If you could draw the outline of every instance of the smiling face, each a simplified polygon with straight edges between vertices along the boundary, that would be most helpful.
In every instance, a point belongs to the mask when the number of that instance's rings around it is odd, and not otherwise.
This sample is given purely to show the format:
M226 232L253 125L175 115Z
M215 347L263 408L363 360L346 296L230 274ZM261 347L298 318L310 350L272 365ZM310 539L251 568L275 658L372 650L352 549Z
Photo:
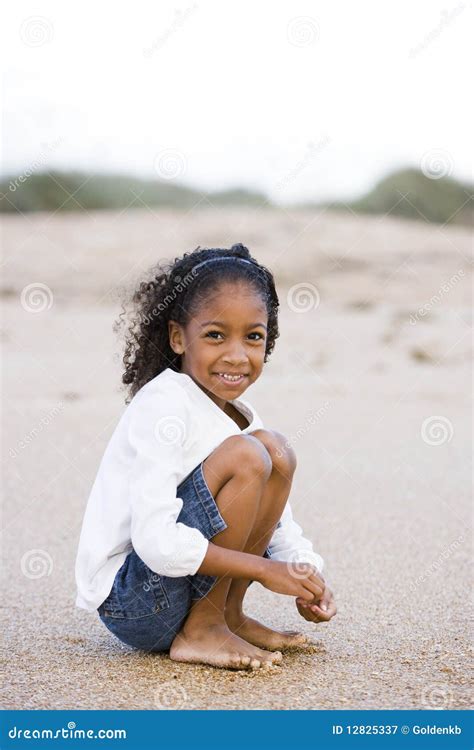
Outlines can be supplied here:
M224 409L226 402L239 397L261 374L264 362L268 319L265 303L254 287L244 282L220 284L218 290L212 291L185 327L173 321L169 321L169 335L170 345L174 352L181 355L181 372L188 374L220 408ZM238 379L231 379L232 375L239 375Z

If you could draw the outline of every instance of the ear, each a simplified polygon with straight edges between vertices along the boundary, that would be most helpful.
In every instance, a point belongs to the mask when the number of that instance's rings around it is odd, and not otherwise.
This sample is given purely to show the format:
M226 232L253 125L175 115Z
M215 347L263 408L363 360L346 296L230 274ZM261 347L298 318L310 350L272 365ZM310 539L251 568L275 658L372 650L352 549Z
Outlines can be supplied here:
M168 326L169 340L170 346L175 353L181 355L184 351L184 339L183 332L182 328L180 324L172 320L168 321Z

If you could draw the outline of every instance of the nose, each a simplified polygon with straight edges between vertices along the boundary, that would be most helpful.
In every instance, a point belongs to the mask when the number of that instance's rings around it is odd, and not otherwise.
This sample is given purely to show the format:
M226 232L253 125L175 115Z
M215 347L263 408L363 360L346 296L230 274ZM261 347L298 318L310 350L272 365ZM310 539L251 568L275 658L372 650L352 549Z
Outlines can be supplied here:
M239 340L233 343L229 343L229 346L223 356L223 362L224 362L233 366L241 366L248 363L249 359L245 348Z

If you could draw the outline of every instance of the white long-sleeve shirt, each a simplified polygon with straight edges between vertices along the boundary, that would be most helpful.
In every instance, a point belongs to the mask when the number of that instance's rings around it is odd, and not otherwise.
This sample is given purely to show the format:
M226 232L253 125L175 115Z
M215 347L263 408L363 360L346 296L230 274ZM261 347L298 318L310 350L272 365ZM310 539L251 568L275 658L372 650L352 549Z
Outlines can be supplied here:
M233 435L250 433L264 425L252 406L241 398L231 401L250 423L243 430L187 375L167 368L140 389L125 409L106 447L86 507L79 543L75 568L77 591L76 605L92 612L109 596L116 574L132 548L151 570L158 574L173 577L194 575L201 565L208 549L208 541L200 531L177 521L183 502L177 495L177 487L225 439ZM269 547L274 559L311 562L322 572L323 559L314 552L311 542L303 536L301 528L293 519L290 505L287 501L280 525L274 532Z

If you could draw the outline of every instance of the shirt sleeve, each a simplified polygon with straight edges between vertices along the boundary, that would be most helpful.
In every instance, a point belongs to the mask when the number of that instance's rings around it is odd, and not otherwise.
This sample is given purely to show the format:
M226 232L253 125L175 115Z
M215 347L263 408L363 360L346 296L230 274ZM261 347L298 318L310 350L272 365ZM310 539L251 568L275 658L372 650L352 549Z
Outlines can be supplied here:
M180 577L196 574L208 549L208 541L200 531L177 521L183 502L177 495L178 481L183 472L183 446L186 441L189 421L181 393L175 398L155 393L144 395L137 404L129 422L128 435L130 444L136 452L131 468L129 480L129 493L131 509L131 542L137 554L154 573L172 577Z
M280 525L276 528L269 545L269 548L272 558L281 561L298 563L298 562L312 563L321 574L324 566L324 561L322 557L314 551L313 546L310 540L304 537L302 530L298 523L294 520L290 503L288 501L280 520Z

